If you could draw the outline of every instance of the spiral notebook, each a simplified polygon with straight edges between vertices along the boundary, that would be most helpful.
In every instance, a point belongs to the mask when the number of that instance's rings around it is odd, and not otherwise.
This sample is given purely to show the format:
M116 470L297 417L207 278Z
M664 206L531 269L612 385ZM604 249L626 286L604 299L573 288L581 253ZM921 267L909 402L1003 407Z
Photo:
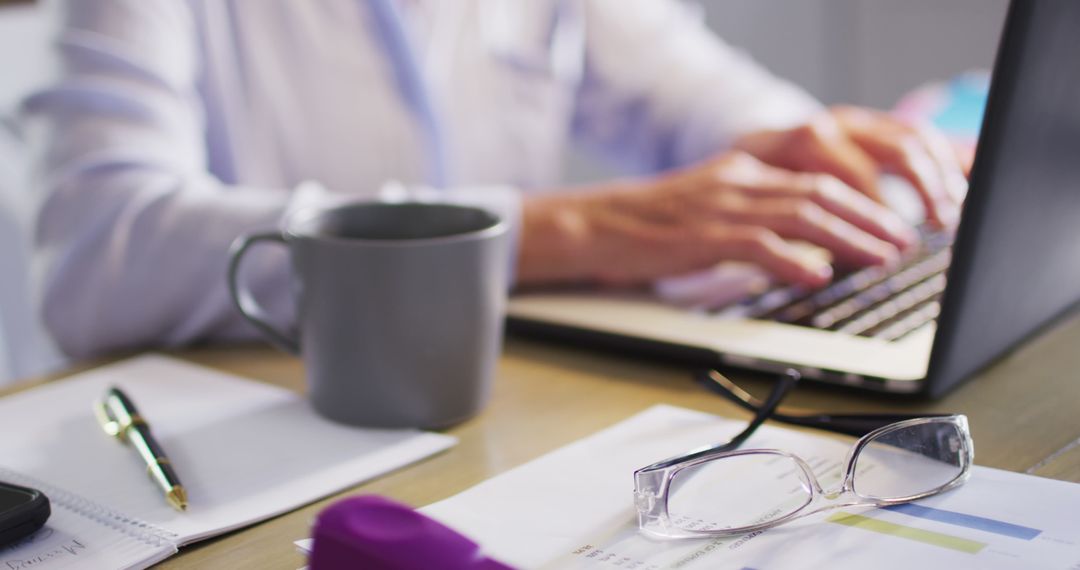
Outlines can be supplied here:
M457 441L452 436L409 430L377 430L345 427L319 418L303 398L289 391L154 354L97 369L0 400L0 480L37 488L50 497L52 515L44 528L15 544L0 549L0 569L115 568L144 568L175 554L181 546L280 514L449 448ZM189 495L188 511L179 513L167 505L160 490L149 480L136 453L106 435L97 424L90 405L110 384L122 387L137 404L172 461Z

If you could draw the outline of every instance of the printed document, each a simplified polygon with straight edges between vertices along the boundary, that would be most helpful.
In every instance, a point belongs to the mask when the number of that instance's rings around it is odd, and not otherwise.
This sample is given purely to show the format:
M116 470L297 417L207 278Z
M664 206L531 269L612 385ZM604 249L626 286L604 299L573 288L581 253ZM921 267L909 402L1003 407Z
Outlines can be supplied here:
M959 488L915 503L886 509L855 507L831 510L764 531L734 537L668 540L648 537L638 530L633 498L633 471L656 461L728 439L743 429L746 424L695 411L661 405L422 510L478 542L490 556L521 568L543 568L647 570L733 568L773 569L828 568L836 570L947 568L1078 570L1080 561L1080 485L975 466L970 480ZM846 440L764 425L742 448L774 448L797 454L809 463L825 488L836 485L853 438ZM975 432L976 462L979 439Z

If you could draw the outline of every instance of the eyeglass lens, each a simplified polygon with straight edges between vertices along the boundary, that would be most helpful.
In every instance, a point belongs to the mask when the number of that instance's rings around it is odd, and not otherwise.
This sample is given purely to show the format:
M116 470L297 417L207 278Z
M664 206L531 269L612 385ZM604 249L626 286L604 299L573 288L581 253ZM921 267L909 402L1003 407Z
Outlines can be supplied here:
M796 512L810 503L813 497L812 484L796 461L784 454L763 450L740 455L731 455L678 470L671 479L667 495L668 513L673 525L682 529L696 531L736 529L771 522ZM853 482L855 491L867 499L901 499L937 490L961 476L964 463L963 435L954 423L932 422L910 426L883 434L868 442L857 458Z
M897 499L926 493L946 485L961 475L963 468L963 435L955 424L943 422L934 422L909 426L877 436L863 448L856 461L854 484L855 492L867 498L880 499Z
M672 478L668 492L668 513L673 525L686 530L726 530L770 522L800 509L810 502L812 496L810 484L796 462L789 456L765 451L755 453L730 456L681 469Z

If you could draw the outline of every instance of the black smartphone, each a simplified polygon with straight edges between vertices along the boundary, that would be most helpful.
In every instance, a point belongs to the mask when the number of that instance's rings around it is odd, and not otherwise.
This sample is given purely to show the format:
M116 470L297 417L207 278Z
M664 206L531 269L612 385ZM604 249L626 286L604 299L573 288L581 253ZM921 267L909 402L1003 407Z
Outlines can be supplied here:
M47 497L38 490L6 483L0 481L0 548L12 543L34 532L44 525L51 513L50 503Z

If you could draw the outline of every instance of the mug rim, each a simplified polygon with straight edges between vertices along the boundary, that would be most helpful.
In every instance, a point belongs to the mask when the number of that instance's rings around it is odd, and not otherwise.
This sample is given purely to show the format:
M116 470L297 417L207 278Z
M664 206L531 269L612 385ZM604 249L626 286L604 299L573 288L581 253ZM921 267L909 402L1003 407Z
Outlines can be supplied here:
M406 247L420 245L440 245L481 239L506 233L508 225L505 219L488 209L476 206L443 202L433 202L411 201L399 202L359 201L327 207L311 206L299 209L287 216L281 233L289 240L311 240L346 245L362 245L366 247ZM420 206L430 208L469 210L476 211L491 217L494 223L486 227L470 231L435 237L380 239L317 234L298 231L297 226L330 212L354 208L379 207L395 208L404 206Z

